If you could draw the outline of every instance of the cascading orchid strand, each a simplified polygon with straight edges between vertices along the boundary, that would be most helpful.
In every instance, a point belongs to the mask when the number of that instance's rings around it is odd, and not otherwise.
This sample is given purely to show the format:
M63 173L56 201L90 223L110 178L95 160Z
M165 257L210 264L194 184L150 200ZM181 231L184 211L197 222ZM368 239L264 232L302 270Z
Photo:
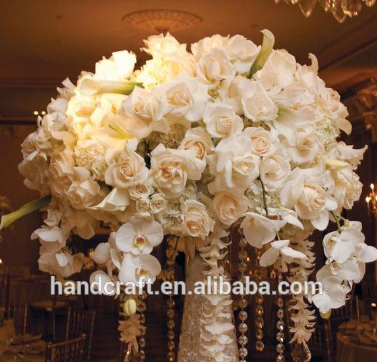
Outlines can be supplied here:
M366 263L376 260L376 249L365 244L360 225L341 219L342 209L350 209L360 196L362 186L356 171L367 147L358 150L338 140L342 132L349 134L352 128L347 118L348 113L337 92L330 88L318 76L318 64L314 55L310 55L311 65L301 65L284 49L273 49L274 36L265 29L263 45L259 46L240 35L207 37L192 45L190 50L169 34L148 37L143 48L151 57L141 69L135 70L136 56L128 51L120 51L97 63L94 73L82 72L76 86L67 79L47 108L47 115L38 118L38 127L22 144L23 161L18 165L27 187L48 196L47 218L43 226L32 235L41 242L39 263L41 270L66 278L81 269L83 254L73 255L69 242L72 232L86 239L93 237L100 222L108 223L113 231L108 242L96 248L94 261L106 268L108 279L138 282L144 277L152 282L161 273L160 261L149 253L169 234L180 237L179 248L192 255L209 240L214 240L218 225L223 231L240 224L248 244L261 250L261 264L294 267L292 277L302 282L307 275L312 256L305 241L315 229L325 230L329 222L336 222L339 230L324 237L324 248L328 261L316 276L324 285L324 294L311 297L322 313L342 306L352 284L361 281ZM296 303L306 309L295 324L297 337L309 338L312 322L304 300L297 297ZM213 256L205 258L214 271L221 254L219 241L206 250ZM210 315L217 318L222 302L209 298ZM293 236L302 232L308 234L299 240L289 236L288 229ZM0 225L7 226L11 220L5 216ZM212 348L204 348L209 355Z
M236 359L235 352L232 347L236 338L235 333L235 328L232 322L233 318L232 300L230 293L226 293L222 294L216 289L215 282L220 280L221 277L227 280L223 267L219 266L219 261L223 259L226 255L227 244L220 240L228 235L221 227L217 226L213 234L210 245L200 249L201 256L209 267L203 273L203 277L209 276L212 284L208 285L208 280L206 285L214 294L207 294L203 296L206 300L203 304L202 321L202 329L200 337L202 354L212 361L221 362L234 362Z

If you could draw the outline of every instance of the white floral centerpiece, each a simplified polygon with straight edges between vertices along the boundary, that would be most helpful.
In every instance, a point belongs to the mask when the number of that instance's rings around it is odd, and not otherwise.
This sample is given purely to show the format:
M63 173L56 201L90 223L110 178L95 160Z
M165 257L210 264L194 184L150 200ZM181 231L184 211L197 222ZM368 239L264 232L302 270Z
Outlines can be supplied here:
M80 271L85 255L73 253L68 241L72 232L87 240L95 235L96 225L102 221L112 226L109 242L98 245L93 258L96 263L107 266L107 273L97 270L92 277L125 282L138 282L143 278L153 282L161 273L160 261L150 253L168 235L177 235L179 248L192 256L197 248L210 267L208 274L223 275L221 260L226 245L222 241L232 225L239 225L248 243L254 248L262 250L260 266L279 265L285 272L291 265L290 278L303 283L313 268L314 257L309 239L314 230L325 230L330 221L336 223L338 230L325 236L323 243L327 261L317 274L317 279L324 284L324 294L294 296L297 313L292 315L294 340L301 344L309 339L313 325L312 313L307 309L311 300L324 314L343 305L353 284L362 280L366 263L377 259L377 249L365 244L360 223L345 220L341 215L343 209L350 209L359 198L362 186L355 171L367 147L358 150L338 140L341 132L351 133L351 125L347 120L347 112L338 94L319 78L316 58L310 54L311 65L301 65L285 50L273 50L274 36L265 29L263 45L259 46L242 36L225 37L217 35L203 39L191 46L191 51L169 34L148 37L143 50L153 57L140 69L135 71L136 56L128 51L120 51L97 63L94 73L83 72L75 85L66 79L56 98L48 106L46 115L38 119L38 129L27 137L22 146L23 160L18 167L28 187L41 193L41 199L2 219L3 228L20 216L47 204L48 215L44 225L33 233L32 238L41 240L39 269L64 279ZM224 334L234 329L229 323L219 329L207 328L203 340L203 353L213 361L231 361L221 347L230 340ZM140 320L135 314L121 324L122 340L137 348L136 337L140 336ZM209 301L203 323L212 323L222 313L222 305L229 305L229 297ZM134 308L127 305L128 314L133 314Z

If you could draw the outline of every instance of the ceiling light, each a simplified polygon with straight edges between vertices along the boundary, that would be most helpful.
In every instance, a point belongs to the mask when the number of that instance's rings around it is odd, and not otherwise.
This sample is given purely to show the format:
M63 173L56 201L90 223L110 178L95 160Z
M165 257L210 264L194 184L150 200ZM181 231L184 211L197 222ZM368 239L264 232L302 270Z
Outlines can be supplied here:
M202 19L196 15L187 12L175 10L147 10L130 13L125 15L122 20L136 29L143 30L149 32L155 32L159 33L174 32L184 30L186 30L195 26L202 22Z

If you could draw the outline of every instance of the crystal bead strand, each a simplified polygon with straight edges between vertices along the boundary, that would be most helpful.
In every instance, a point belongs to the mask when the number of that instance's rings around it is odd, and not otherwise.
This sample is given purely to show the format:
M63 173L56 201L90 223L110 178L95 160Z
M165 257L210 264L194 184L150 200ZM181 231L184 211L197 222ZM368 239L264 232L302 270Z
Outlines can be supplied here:
M278 308L277 315L278 319L277 326L278 331L276 335L276 338L278 342L276 349L278 354L276 360L278 362L284 362L285 358L284 354L285 348L284 344L285 336L284 329L285 331L284 314L284 302L283 297L279 294L278 301ZM283 276L281 270L279 270L278 275L278 283L280 284L283 280Z
M138 304L138 310L140 317L139 322L140 320L140 324L144 327L141 330L141 334L138 341L139 347L139 356L141 361L145 361L146 357L145 351L146 341L145 337L146 333L146 325L145 327L146 319L145 313L146 309L146 303L145 301L147 297L147 294L144 289L143 292L139 295L140 301Z
M168 362L174 362L176 358L175 347L175 331L174 333L175 322L174 318L175 314L174 308L175 304L173 297L173 292L171 292L168 299L167 304L168 307L167 312L167 324L168 330L167 334L168 342L167 344L168 350L167 358ZM175 252L177 240L176 237L170 236L167 240L168 246L166 250L167 262L167 267L166 269L168 273L170 282L174 283L174 274Z
M263 334L264 321L263 317L264 313L263 302L264 301L263 297L260 293L256 293L256 317L255 321L256 329L256 338L257 340L255 346L257 351L262 352L265 346L263 340L264 332ZM261 272L260 264L259 263L261 255L261 251L259 249L255 249L255 257L256 255L255 264L255 279L257 284L260 282L262 277Z
M245 322L248 316L245 310L247 306L247 301L243 292L239 301L240 311L238 315L239 317L240 323L238 327L239 334L238 342L240 346L239 351L240 362L246 362L245 358L249 352L245 346L249 340L245 334L249 328ZM238 268L238 270L240 273L240 280L245 288L246 277L245 273L247 268L246 260L248 256L247 251L244 249L247 245L247 241L241 234L241 238L239 243L240 249L238 256L240 261Z

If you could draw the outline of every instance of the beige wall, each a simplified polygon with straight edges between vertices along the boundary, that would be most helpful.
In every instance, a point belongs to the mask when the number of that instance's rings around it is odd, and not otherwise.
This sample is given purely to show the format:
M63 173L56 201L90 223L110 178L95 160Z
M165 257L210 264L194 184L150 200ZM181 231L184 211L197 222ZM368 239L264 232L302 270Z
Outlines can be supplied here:
M37 192L29 190L23 183L23 178L18 171L18 163L22 160L21 149L20 145L27 134L33 131L35 127L29 126L8 126L0 125L0 194L8 197L11 201L13 209L17 209L24 204L39 197ZM36 261L38 257L38 246L39 242L30 240L30 235L40 224L40 217L38 211L18 221L2 233L3 241L0 245L0 256L6 265L18 266L22 265L30 267L32 271L36 271L38 267Z

